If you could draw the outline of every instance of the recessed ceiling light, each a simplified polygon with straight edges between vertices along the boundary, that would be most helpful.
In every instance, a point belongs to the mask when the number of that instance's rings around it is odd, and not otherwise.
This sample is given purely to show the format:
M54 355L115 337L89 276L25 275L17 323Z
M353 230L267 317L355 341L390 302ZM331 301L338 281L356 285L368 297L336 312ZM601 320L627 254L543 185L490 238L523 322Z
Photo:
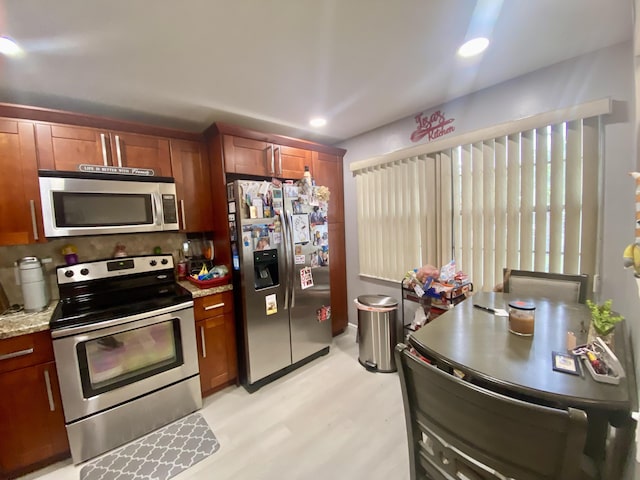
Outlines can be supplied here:
M477 55L482 52L487 48L489 44L489 40L483 37L479 37L470 40L466 42L459 48L457 52L459 56L464 57L469 57Z
M9 56L13 56L17 55L22 51L15 41L5 36L0 36L0 53Z
M326 125L326 119L318 117L310 120L309 124L313 127L322 127Z

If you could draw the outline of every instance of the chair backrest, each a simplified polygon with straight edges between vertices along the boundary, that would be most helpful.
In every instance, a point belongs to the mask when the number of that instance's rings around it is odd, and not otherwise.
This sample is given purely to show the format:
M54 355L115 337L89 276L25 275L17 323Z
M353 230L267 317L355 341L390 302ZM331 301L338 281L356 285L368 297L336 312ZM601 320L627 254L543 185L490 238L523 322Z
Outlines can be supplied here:
M541 297L569 303L585 303L587 298L588 276L584 274L565 274L529 271L509 269L504 268L504 282L503 287L505 293L509 293L525 295L528 297Z
M576 480L584 478L580 466L586 436L587 420L585 412L575 409L561 410L542 406L507 397L479 387L440 370L411 354L405 344L398 344L395 351L397 367L400 375L409 445L411 480L428 478L435 480L466 479L472 480L505 479L514 478L520 480Z

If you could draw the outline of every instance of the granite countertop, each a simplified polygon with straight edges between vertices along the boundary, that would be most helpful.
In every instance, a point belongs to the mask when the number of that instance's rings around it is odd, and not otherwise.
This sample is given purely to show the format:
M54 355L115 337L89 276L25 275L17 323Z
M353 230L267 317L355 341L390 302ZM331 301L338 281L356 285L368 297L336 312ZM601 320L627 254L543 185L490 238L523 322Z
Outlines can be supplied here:
M58 300L51 300L46 309L40 312L28 313L22 311L14 313L7 313L0 316L0 339L4 339L26 334L38 332L49 329L49 322L54 310L58 303Z
M8 313L0 316L0 339L4 339L26 334L38 332L49 329L49 322L55 308L59 300L51 300L46 309L40 312L32 313L27 313L23 311L15 313ZM198 298L227 291L233 290L233 284L223 285L205 289L201 289L187 281L177 282L192 294L192 298Z
M210 295L227 291L233 290L233 285L231 284L222 285L204 289L202 289L188 281L186 280L177 282L184 288L191 292L193 299L203 297Z

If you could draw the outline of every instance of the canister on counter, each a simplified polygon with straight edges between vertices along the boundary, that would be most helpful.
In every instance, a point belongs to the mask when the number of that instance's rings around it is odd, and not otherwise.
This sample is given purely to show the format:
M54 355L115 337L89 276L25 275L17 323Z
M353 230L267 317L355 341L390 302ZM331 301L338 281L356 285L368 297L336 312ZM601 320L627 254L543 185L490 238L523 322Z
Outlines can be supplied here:
M531 336L534 334L535 318L535 304L517 300L509 303L509 331L515 334L523 336Z

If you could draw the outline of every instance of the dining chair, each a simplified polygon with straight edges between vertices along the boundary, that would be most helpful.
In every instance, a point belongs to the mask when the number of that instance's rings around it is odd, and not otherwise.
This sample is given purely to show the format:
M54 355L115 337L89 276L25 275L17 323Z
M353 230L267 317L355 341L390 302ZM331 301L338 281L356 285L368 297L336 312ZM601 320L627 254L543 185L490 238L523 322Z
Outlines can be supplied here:
M554 300L570 303L585 303L587 298L588 278L587 274L565 274L520 270L504 268L503 273L504 277L503 282L503 286L504 292L532 297L542 297Z
M410 352L406 345L399 343L394 351L401 383L408 439L411 479L449 480L453 479L480 480L516 478L520 480L572 480L599 479L597 469L592 461L582 453L587 433L587 417L584 411L572 408L566 410L547 407L511 398L479 387L447 373L423 361Z

